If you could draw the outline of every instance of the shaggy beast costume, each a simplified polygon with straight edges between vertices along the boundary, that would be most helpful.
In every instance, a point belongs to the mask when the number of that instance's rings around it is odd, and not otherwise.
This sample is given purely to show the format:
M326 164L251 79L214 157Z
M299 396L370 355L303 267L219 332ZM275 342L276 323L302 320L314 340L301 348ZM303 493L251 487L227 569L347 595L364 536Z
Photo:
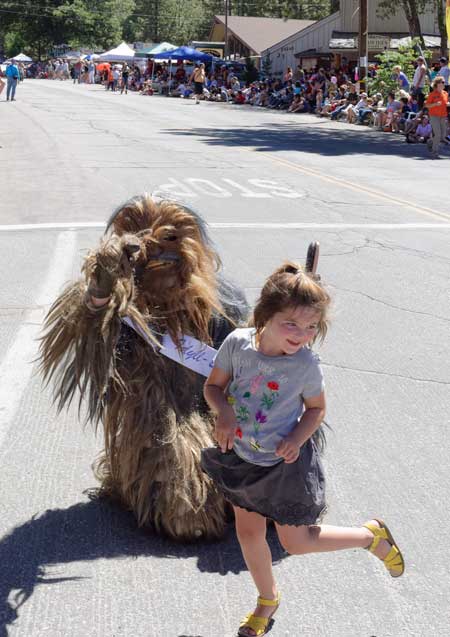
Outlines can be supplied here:
M69 285L53 305L47 315L41 345L41 369L46 380L56 379L55 393L59 409L69 405L77 388L80 393L80 405L86 402L88 418L96 425L101 422L104 430L105 448L96 466L103 492L118 499L135 514L139 525L147 525L178 540L219 537L224 529L224 501L200 466L200 449L212 445L212 421L202 397L204 377L159 353L161 337L167 333L179 347L181 335L190 335L217 348L235 325L245 318L246 306L244 297L217 275L220 262L207 236L204 222L193 212L177 203L166 201L156 202L145 195L128 201L114 213L108 225L107 236L97 251L88 255L83 267L84 279Z

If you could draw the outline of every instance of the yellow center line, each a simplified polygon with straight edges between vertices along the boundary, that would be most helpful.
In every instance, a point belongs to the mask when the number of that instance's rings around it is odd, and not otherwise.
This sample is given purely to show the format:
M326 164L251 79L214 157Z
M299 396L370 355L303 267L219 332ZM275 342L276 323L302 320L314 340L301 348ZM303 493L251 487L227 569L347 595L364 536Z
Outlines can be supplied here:
M316 177L327 182L336 184L357 192L363 192L375 198L402 206L416 211L420 213L440 219L450 220L450 215L433 209L411 203L411 202L374 190L371 188L354 183L338 177L327 175L317 170L301 166L284 158L274 157L266 153L257 153L274 162L281 164L299 172Z

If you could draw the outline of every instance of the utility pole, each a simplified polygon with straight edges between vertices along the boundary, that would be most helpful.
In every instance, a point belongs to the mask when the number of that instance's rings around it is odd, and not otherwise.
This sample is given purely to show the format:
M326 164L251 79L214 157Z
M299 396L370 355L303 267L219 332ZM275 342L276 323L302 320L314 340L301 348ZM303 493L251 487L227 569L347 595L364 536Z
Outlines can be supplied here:
M225 0L225 25L224 46L224 59L227 60L228 58L228 20L229 4L229 0Z
M368 0L359 0L359 39L358 37L359 51L358 72L361 91L366 91L367 87L366 85L368 66Z

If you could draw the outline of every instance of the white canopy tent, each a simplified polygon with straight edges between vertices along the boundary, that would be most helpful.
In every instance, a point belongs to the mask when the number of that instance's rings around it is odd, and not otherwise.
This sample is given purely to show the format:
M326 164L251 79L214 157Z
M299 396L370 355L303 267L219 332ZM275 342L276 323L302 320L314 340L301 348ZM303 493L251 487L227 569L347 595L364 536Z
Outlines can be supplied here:
M135 51L124 42L122 42L119 46L106 52L99 55L98 60L104 62L133 62L135 58Z
M32 58L29 57L22 53L21 53L11 59L15 61L15 62L19 62L28 63L33 61Z

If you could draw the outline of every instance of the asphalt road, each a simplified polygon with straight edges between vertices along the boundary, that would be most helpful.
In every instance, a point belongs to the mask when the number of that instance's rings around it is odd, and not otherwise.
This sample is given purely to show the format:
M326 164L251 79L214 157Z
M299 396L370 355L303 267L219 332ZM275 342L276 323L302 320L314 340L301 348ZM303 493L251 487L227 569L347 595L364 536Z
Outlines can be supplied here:
M63 284L78 275L84 253L99 242L105 220L123 199L143 191L164 192L190 203L207 219L227 273L254 299L266 275L286 257L303 260L310 240L321 241L320 271L334 298L333 326L320 352L327 382L329 435L325 463L328 479L329 523L354 526L376 515L387 520L404 552L408 570L401 580L391 580L378 561L362 550L287 558L270 534L282 600L270 637L447 637L450 623L448 558L450 319L449 279L450 259L449 153L439 161L429 161L424 146L405 144L401 138L306 116L181 100L107 93L99 86L73 86L70 82L27 81L18 88L16 103L0 102L0 404L0 637L233 637L241 617L251 609L255 593L231 527L225 540L210 545L178 546L137 529L130 514L88 498L95 481L89 466L101 444L89 427L82 429L75 409L57 417L51 403L51 389L43 388L33 363L43 314Z

